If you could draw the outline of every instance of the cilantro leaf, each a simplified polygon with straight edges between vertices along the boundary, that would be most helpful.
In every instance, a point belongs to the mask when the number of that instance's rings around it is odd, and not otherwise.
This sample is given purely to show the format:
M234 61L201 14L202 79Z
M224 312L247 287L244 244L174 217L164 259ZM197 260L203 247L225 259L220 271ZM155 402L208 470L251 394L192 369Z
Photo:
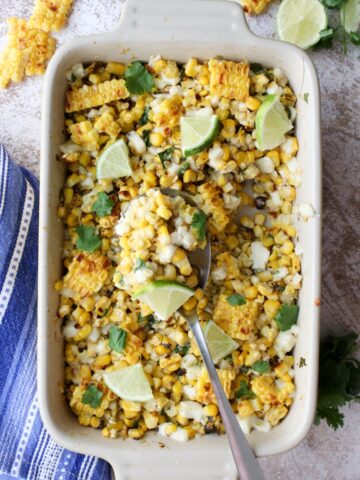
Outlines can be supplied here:
M150 329L151 329L153 324L156 320L154 316L155 315L149 314L151 315L144 316L140 313L138 316L138 320L139 324L145 328Z
M350 41L354 44L358 46L360 45L360 34L356 32L350 32L349 35Z
M249 399L254 399L256 396L252 390L248 388L246 381L242 380L241 380L240 384L240 388L236 391L235 396L236 394L236 398Z
M242 295L238 294L232 294L226 299L229 304L233 306L240 306L246 304L246 300L245 299Z
M100 406L102 397L103 397L103 392L97 389L98 388L94 385L90 385L83 394L81 400L83 404L87 404L91 406L93 408L97 408Z
M145 107L144 111L139 121L140 125L144 125L148 123L149 119L149 115L150 107Z
M127 332L121 328L118 327L114 325L113 324L110 328L109 333L109 345L111 349L119 353L123 351L125 349L127 337Z
M270 371L270 365L269 361L262 360L258 360L260 361L256 361L252 366L251 364L251 369L256 372L260 374L269 373Z
M347 335L338 337L328 336L325 340L321 342L320 351L319 374L317 408L316 418L315 423L318 424L321 419L325 419L329 426L335 429L343 425L343 415L339 409L351 400L360 401L360 361L349 356L357 349L357 340L358 336L354 332Z
M334 29L330 27L329 27L325 29L324 29L319 32L320 36L320 40L319 41L315 46L317 48L321 47L328 48L332 46L332 41L335 37L336 33L336 29Z
M299 364L299 368L301 368L305 366L307 366L306 363L306 359L304 357L300 357Z
M172 154L174 151L174 147L170 147L158 153L158 155L162 164L163 167L165 167L165 162L167 161L171 161Z
M189 165L189 161L183 161L180 165L178 172L179 175L183 175L187 169L188 169L190 164Z
M150 92L154 85L154 81L153 77L144 66L140 61L134 61L127 67L124 73L124 78L125 76L127 90L132 94L142 94L146 92Z
M107 215L111 214L114 204L114 203L108 195L104 192L100 192L97 196L97 199L94 203L92 207L92 211L96 213L99 217L103 217Z
M144 142L147 147L150 146L150 135L151 131L149 130L143 130L142 135L142 139L143 137Z
M135 265L134 270L135 271L145 268L146 268L146 262L140 258L137 258L136 261Z
M321 0L324 6L330 9L340 9L345 2L345 0Z
M92 252L99 248L101 244L101 237L97 233L94 227L91 226L79 225L76 230L78 237L76 243L76 247L80 250L86 251L88 252Z
M297 305L293 305L283 304L275 316L275 320L280 331L286 331L290 329L294 324L296 324L299 312L299 308Z
M206 237L206 215L201 210L197 210L199 211L195 212L192 218L192 221L191 225L197 232L198 239L201 241L205 239Z
M173 351L182 355L186 355L190 347L190 343L186 343L185 345L181 346L177 344L175 347Z

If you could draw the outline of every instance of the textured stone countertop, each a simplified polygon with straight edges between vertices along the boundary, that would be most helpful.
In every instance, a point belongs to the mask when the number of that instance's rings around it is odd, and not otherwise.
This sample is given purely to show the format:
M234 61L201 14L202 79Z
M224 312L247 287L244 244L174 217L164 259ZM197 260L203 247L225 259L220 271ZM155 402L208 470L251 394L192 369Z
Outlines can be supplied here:
M351 47L346 57L341 50L341 45L328 49L311 52L320 77L322 101L323 187L324 210L323 217L323 271L321 323L322 336L330 332L342 333L354 329L360 332L360 241L360 48ZM325 423L311 429L306 439L297 447L286 454L260 459L268 480L360 480L360 404L354 405L345 409L345 426L334 433ZM40 127L40 102L43 77L33 77L0 93L0 142L4 143L14 159L38 175L39 169ZM79 35L108 31L115 26L123 0L75 0L73 12L66 28L56 35L60 43ZM29 0L0 0L0 47L4 44L6 28L5 19L10 16L29 17L33 2ZM274 36L276 4L264 15L250 20L251 29L263 36Z

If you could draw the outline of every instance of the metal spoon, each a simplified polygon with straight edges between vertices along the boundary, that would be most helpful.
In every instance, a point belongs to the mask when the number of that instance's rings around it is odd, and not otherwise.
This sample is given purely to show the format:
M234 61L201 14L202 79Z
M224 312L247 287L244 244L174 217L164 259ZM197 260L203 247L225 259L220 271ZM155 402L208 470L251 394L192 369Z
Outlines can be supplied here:
M243 433L236 417L226 396L218 376L213 362L196 312L185 316L193 333L207 369L209 376L217 401L219 409L237 468L240 480L264 480L264 475L256 458ZM208 279L211 263L211 248L209 236L207 234L207 245L205 249L197 249L189 254L189 259L190 263L199 269L199 284L200 288L204 289ZM191 196L183 192L173 189L159 189L164 194L171 197L181 196L188 204L199 208Z

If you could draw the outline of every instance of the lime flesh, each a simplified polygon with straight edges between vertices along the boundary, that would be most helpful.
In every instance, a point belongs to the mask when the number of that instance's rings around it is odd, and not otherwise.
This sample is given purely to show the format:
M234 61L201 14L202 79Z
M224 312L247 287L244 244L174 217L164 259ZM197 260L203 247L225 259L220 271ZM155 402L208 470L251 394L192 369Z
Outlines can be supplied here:
M153 396L150 384L145 374L141 364L136 364L134 365L117 370L110 371L103 374L103 378L105 383L110 390L122 399L130 401L145 402L151 400Z
M133 299L137 299L152 308L161 320L166 320L192 296L194 295L194 290L177 282L166 280L155 280L136 292L133 296Z
M212 144L218 133L220 128L220 123L216 115L212 115L208 117L196 116L191 116L181 117L180 123L181 127L182 149L185 157L191 156L200 152L207 148Z
M285 139L285 134L294 127L288 117L284 107L276 95L267 95L261 105L257 113L255 122L256 126L256 138L258 146L260 150L269 150L274 148L281 144Z
M232 352L237 349L239 345L218 326L213 321L209 321L206 325L204 329L204 335L212 358L215 363L217 363Z
M127 146L123 139L120 139L106 148L102 153L97 161L96 168L96 175L97 179L114 179L129 176L132 174L132 170L129 159L129 154Z

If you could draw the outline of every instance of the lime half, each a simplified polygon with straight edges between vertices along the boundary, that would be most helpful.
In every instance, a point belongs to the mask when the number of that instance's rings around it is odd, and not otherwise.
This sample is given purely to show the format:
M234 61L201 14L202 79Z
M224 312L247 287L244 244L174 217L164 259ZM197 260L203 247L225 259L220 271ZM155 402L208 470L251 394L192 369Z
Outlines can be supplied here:
M237 349L239 345L218 326L213 321L209 321L206 325L204 329L204 335L212 358L215 364L217 363L233 351Z
M177 282L166 280L155 280L136 292L132 298L139 300L153 309L160 319L166 320L192 296L194 295L194 290Z
M181 117L180 124L181 128L182 148L185 157L191 156L202 151L211 145L219 132L220 124L218 117L215 114L207 117L199 116L191 116Z
M327 27L327 20L326 9L319 0L283 0L279 8L277 16L277 26L280 39L294 44L304 49L306 49L320 41L320 31Z
M137 364L117 370L106 372L103 375L104 382L111 391L124 400L141 402L145 402L151 400L153 396L150 384L145 374L141 364Z
M105 148L97 161L96 168L96 175L97 179L114 179L129 176L132 174L132 170L129 159L129 154L127 146L123 139L121 139Z
M285 133L291 130L293 126L287 115L286 111L278 96L274 95L267 95L261 105L257 113L255 122L256 126L256 138L259 150L269 150L274 148L281 144L285 139Z
M356 32L359 28L360 24L360 4L359 0L347 0L341 8L340 13L341 23L345 29L348 33L352 32Z

